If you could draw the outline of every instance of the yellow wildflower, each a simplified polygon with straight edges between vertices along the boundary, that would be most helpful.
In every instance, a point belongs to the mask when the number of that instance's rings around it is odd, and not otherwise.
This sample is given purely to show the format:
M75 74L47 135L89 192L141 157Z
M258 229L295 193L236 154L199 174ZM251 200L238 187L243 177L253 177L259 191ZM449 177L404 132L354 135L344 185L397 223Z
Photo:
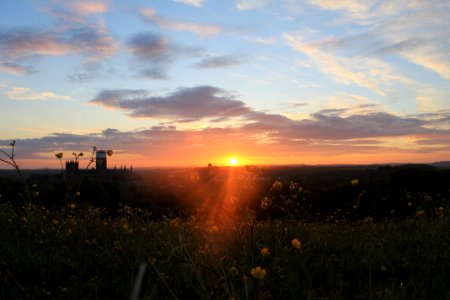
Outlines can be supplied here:
M80 196L80 192L78 191L74 194L78 197Z
M420 217L425 215L425 211L423 210L419 210L417 211L416 212L416 217Z
M272 189L276 191L280 191L281 190L283 186L281 182L277 180L273 183L272 188Z
M297 238L293 238L295 239L292 239L291 243L292 247L298 250L301 249L301 245L302 245L300 240Z
M70 203L70 208L72 209L76 208L76 204L72 203L71 205Z
M354 179L350 181L351 185L356 186L360 185L359 184L359 179Z
M257 266L256 268L252 268L251 270L251 274L254 278L261 279L265 278L266 274L266 270L261 268L262 267Z
M56 158L61 159L63 157L63 153L61 151L60 153L56 153L55 156Z
M209 227L207 231L210 233L215 233L219 232L219 230L218 226L214 225L213 225Z
M260 252L262 256L269 256L270 254L269 249L266 247L262 247L264 248L261 248Z
M179 224L178 219L174 219L170 220L170 224L169 222L171 228L173 229L177 229L179 226Z

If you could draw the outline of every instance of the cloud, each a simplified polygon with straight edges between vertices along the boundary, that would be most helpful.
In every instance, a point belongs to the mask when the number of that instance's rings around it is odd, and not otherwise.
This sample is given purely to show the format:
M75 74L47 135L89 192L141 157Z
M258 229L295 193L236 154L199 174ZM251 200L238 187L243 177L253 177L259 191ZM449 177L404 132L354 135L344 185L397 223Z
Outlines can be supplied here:
M247 10L258 9L264 7L270 3L272 1L270 0L238 0L236 4L236 8L239 10Z
M423 118L396 116L384 113L375 113L367 115L354 115L347 117L341 117L338 111L325 111L312 114L309 119L294 121L282 116L249 111L237 103L228 103L243 111L234 114L251 115L254 122L237 127L209 127L201 129L179 129L173 126L157 126L131 131L123 131L111 128L86 134L54 133L41 138L27 139L17 139L17 148L21 155L20 159L33 158L47 158L50 164L54 161L54 168L58 167L53 155L57 152L89 152L93 145L103 149L115 149L113 160L140 165L205 165L219 157L236 153L253 157L260 163L271 157L267 163L302 163L313 157L316 163L335 163L337 158L343 163L347 163L346 159L362 158L365 163L373 162L386 163L392 156L404 162L411 157L425 159L429 161L440 160L446 157L450 145L449 130L438 130L427 128L431 124ZM142 97L143 91L126 91L104 94L103 100L114 106L124 100L117 99L118 94L131 100ZM175 114L172 109L164 107L165 112L157 115ZM0 147L7 147L11 140L0 140ZM222 103L213 104L220 112L224 111ZM188 112L195 118L199 117L196 113ZM211 112L200 116L211 116Z
M199 7L203 5L203 0L174 0L175 2L182 3L188 5Z
M337 11L341 11L348 15L351 19L357 21L361 22L365 22L371 15L370 13L373 6L376 2L372 0L363 1L353 0L343 0L339 1L329 0L308 0L309 4L315 5L321 8L326 10Z
M113 55L117 49L117 43L103 31L102 27L96 27L76 26L60 32L54 31L40 31L29 29L15 29L5 30L0 32L0 58L21 60L36 56L60 56L70 54L80 54L88 58L88 60L96 60Z
M122 110L131 117L179 121L218 120L239 119L241 124L234 122L244 133L252 135L263 135L273 142L284 140L315 140L319 142L323 140L333 140L337 141L357 139L370 139L381 138L449 134L450 130L436 128L437 118L433 120L418 116L414 117L400 116L376 110L376 106L362 105L358 111L352 108L329 109L316 112L305 118L298 120L291 119L285 116L253 110L227 92L218 88L209 86L201 86L190 88L183 88L165 96L149 96L145 90L105 90L89 103ZM439 114L440 124L444 122L446 115Z
M36 72L33 68L29 67L22 66L16 63L8 62L1 62L0 65L0 72L3 72L10 73L18 75L27 74L31 74Z
M309 0L310 3L324 10L329 10L342 13L346 18L334 17L329 22L337 21L339 25L357 23L363 26L365 33L341 40L351 42L340 44L342 48L357 50L364 54L381 55L399 55L406 60L435 72L445 79L450 80L450 44L448 40L448 30L450 23L446 12L450 9L450 3L441 1L368 1L346 0L342 1L324 0Z
M133 55L137 61L136 67L139 71L139 75L144 78L160 80L169 79L167 72L168 67L179 57L196 55L199 51L197 49L185 48L176 45L164 37L153 33L144 32L136 34L130 38L127 44L129 50Z
M170 118L179 121L186 120L198 120L206 118L216 118L225 119L233 117L239 117L251 111L243 102L236 100L225 91L211 86L202 86L198 87L181 89L166 96L152 97L147 95L145 91L139 90L108 90L100 92L96 98L89 101L90 103L116 109L123 109L130 117L149 118Z
M378 58L363 56L356 56L349 53L338 52L335 48L334 51L330 45L335 45L340 43L333 39L320 42L307 42L304 37L298 35L284 34L284 41L291 47L311 60L314 64L324 75L337 82L345 84L353 84L364 87L382 96L386 96L390 86L395 82L401 85L409 84L411 80L403 76L394 70L391 65Z
M197 68L206 69L210 69L223 68L232 67L238 65L242 63L242 59L239 57L235 55L227 55L225 56L214 56L206 58L199 62L194 65Z
M158 15L154 9L150 8L143 8L140 12L144 20L149 22L161 28L176 31L184 31L191 32L204 37L207 36L212 36L218 34L221 30L220 26L206 24L202 24L190 22L171 20Z
M89 1L87 2L78 2L71 4L71 6L74 12L79 15L84 16L92 15L97 14L101 14L107 11L107 7L108 8L106 4L100 1Z
M16 100L40 101L53 100L69 100L72 98L69 96L58 95L52 92L44 91L46 92L34 92L30 90L32 89L21 87L15 87L11 89L6 93L6 94L9 99Z
M161 61L165 59L169 54L172 50L167 39L158 35L153 34L149 33L141 33L132 37L128 43L129 49L138 59L142 60L146 60Z

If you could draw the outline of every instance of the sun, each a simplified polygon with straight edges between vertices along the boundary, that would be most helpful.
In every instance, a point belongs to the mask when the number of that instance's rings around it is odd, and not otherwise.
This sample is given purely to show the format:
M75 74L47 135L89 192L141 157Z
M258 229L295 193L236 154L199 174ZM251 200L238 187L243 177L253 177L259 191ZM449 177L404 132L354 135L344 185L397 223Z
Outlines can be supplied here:
M234 166L238 165L238 160L234 157L230 157L228 161L229 165Z

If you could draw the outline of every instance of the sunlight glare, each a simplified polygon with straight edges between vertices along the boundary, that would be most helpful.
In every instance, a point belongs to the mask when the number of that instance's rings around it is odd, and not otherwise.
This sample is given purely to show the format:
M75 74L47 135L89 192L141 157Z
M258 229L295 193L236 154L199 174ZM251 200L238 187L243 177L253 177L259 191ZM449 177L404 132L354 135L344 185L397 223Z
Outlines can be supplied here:
M229 165L234 166L236 166L238 164L238 160L234 157L233 157L229 159Z

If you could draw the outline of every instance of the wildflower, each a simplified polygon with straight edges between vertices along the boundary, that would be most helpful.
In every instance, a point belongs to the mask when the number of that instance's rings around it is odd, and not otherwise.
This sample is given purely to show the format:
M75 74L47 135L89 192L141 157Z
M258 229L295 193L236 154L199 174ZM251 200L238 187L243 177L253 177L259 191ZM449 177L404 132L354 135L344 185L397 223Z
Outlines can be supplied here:
M107 154L108 156L112 156L113 154L113 150L107 150Z
M354 179L350 181L351 185L356 186L360 185L359 184L359 179Z
M36 183L32 185L32 188L37 188L37 184Z
M272 189L276 191L280 191L281 190L283 186L281 182L277 180L273 183L272 188Z
M293 238L295 239L292 239L291 243L292 247L298 250L301 249L301 241L297 238Z
M251 274L254 278L261 279L265 278L266 274L266 270L261 268L262 267L257 266L256 268L252 268L251 270Z
M208 232L211 233L216 233L220 230L219 229L216 225L212 225L214 226L210 226L208 229Z
M79 197L80 196L80 192L78 190L75 194L76 197Z
M420 217L425 215L425 211L423 210L419 210L417 211L416 212L416 217Z
M69 205L71 209L72 209L76 208L76 204L72 203Z
M60 153L56 153L55 156L56 158L61 159L63 157L63 153L61 151Z
M124 225L123 223L123 228L124 230L128 230L129 228L129 226L126 222Z
M263 198L260 205L262 209L266 209L271 205L272 201L266 197L264 198Z
M169 223L171 228L173 229L177 229L179 226L179 224L178 219L173 219L172 221L171 219Z
M269 256L270 254L269 249L266 247L262 247L264 248L261 248L260 252L262 256Z
M40 195L41 194L37 191L36 190L35 195L36 197Z

